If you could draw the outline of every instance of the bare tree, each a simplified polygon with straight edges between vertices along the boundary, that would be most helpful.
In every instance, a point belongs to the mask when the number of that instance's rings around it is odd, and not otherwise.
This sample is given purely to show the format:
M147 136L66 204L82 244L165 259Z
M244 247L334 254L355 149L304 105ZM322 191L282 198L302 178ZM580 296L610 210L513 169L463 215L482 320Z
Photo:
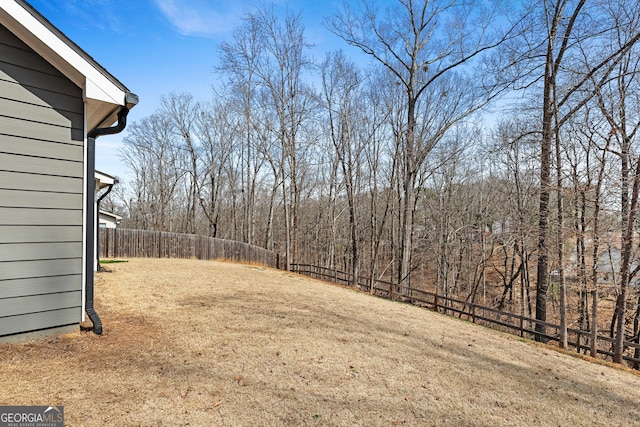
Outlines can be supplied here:
M567 124L571 135L570 142L565 149L565 154L569 177L572 185L572 208L568 211L572 213L573 227L575 238L575 262L576 278L579 285L578 317L577 321L580 330L597 330L596 318L591 320L588 299L589 295L598 290L601 252L601 242L607 242L607 237L600 234L608 228L602 226L603 205L607 204L603 189L607 186L606 177L607 167L610 167L609 150L613 137L612 133L602 134L605 120L590 102L583 111ZM578 337L577 348L581 350L581 337Z
M620 290L617 296L614 316L612 320L612 333L615 327L614 362L621 363L624 351L626 303L628 286L640 269L636 267L632 269L632 260L638 208L638 193L640 189L640 162L634 143L640 127L640 117L637 113L640 102L637 93L640 88L639 82L640 62L635 43L640 37L640 6L635 1L628 4L623 2L612 12L616 25L611 36L613 48L619 52L619 56L615 62L612 77L606 84L601 84L592 77L591 82L600 110L610 129L606 148L620 159L620 207L622 219L621 238ZM640 309L636 313L636 318L633 336L639 336L638 329ZM611 138L618 149L613 149L609 143Z
M174 133L175 142L179 144L176 148L186 151L188 158L188 167L185 176L188 176L187 189L187 202L186 223L183 229L188 233L195 234L197 225L196 216L196 211L198 196L199 164L200 152L199 142L194 134L194 129L195 122L200 113L200 108L199 103L195 101L192 95L187 93L179 94L172 93L162 99L159 112L169 119L171 124L170 130Z
M152 114L152 115L130 125L128 134L124 139L124 146L121 153L124 163L135 173L132 184L135 201L130 202L134 224L139 228L166 231L184 231L175 229L175 221L180 217L176 213L180 208L180 197L177 190L185 172L185 159L182 152L177 147L170 118L162 114Z
M587 4L586 0L544 0L539 4L534 4L529 35L526 44L531 47L528 63L532 64L532 70L543 68L542 74L542 107L540 165L540 177L537 283L536 302L537 340L546 341L547 297L549 274L549 248L550 196L553 189L551 178L551 158L553 145L563 125L591 99L596 93L587 86L601 85L607 82L621 58L640 38L640 33L628 36L617 47L605 42L622 22L612 15L618 12L617 5ZM522 73L537 80L536 70ZM593 49L595 43L603 43L607 49ZM543 39L536 41L536 34L543 34Z
M260 155L258 148L258 130L260 119L259 97L260 83L259 72L266 47L263 42L260 26L257 15L247 15L241 23L233 32L232 41L221 43L219 47L220 65L216 68L225 78L225 89L220 91L220 95L228 99L227 106L241 117L243 142L240 146L240 153L239 157L241 165L240 182L242 200L242 240L250 244L254 244L255 234L256 196L259 174L264 162L264 157Z
M361 112L358 107L358 100L360 96L359 88L361 84L360 74L353 63L347 60L342 51L328 54L322 66L322 81L324 102L327 110L331 141L337 157L338 164L340 165L348 202L349 218L350 252L351 252L350 269L352 285L356 287L358 283L360 267L359 226L356 213L358 209L356 205L356 198L359 191L360 172L365 141L358 137L356 127L360 122Z
M309 45L306 41L300 15L287 14L282 23L271 9L262 9L246 15L246 20L255 20L259 29L260 40L264 48L264 55L257 71L261 85L267 94L270 107L273 113L275 127L269 129L280 144L278 174L281 178L281 195L283 199L284 216L286 236L285 243L286 260L285 265L287 269L297 256L299 211L301 190L301 172L300 157L305 148L303 137L304 125L313 106L313 99L310 88L303 84L302 73L312 65L305 52Z
M530 129L532 128L531 119L521 114L517 114L510 118L498 122L488 152L493 160L490 164L495 181L496 190L502 194L504 211L492 231L503 255L492 262L495 271L502 279L503 292L498 307L504 307L506 298L511 298L515 283L519 283L520 315L525 316L532 316L531 299L531 283L529 262L535 249L533 225L535 221L533 213L535 210L536 176L538 165L535 159L539 157L537 141Z
M203 108L195 123L195 132L202 148L201 154L204 165L198 185L198 201L206 218L208 235L214 237L218 237L222 205L221 201L229 187L227 182L224 178L224 171L229 164L235 148L234 127L229 108L223 103L212 103Z
M475 60L506 39L508 32L489 31L490 26L496 29L497 9L486 9L473 2L463 3L452 1L419 1L402 0L383 13L368 2L362 2L357 12L345 4L342 13L327 20L329 29L348 43L360 49L388 70L398 84L403 88L405 96L405 124L399 143L401 190L398 201L401 213L399 220L400 247L399 284L405 293L409 290L412 265L414 218L417 198L416 187L419 172L429 154L450 128L480 108L495 94L495 86L489 88L486 79L475 80L465 79L454 71L471 65Z
M362 124L360 137L364 142L364 164L363 179L366 183L368 202L367 221L362 221L368 229L368 246L366 252L369 258L370 292L374 294L377 281L384 277L394 260L383 257L383 238L392 210L392 194L391 189L396 178L395 156L393 148L395 144L390 141L389 131L393 107L389 108L388 96L393 98L393 86L389 81L386 70L368 70L370 75L363 88L362 101L360 105Z

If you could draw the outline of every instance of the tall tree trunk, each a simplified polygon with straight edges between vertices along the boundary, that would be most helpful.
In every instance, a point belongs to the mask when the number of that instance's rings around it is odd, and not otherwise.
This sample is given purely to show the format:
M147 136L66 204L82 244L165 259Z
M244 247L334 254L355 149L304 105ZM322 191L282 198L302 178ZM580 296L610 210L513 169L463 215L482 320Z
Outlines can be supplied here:
M413 181L415 181L411 172L404 182L404 196L401 201L401 218L400 225L401 249L398 273L398 282L399 288L398 293L405 296L410 294L411 280L411 262L413 247L413 221L415 206L415 200L416 196Z
M548 246L550 210L549 206L551 187L550 175L551 165L551 148L554 135L560 129L553 129L554 117L556 117L556 127L561 125L557 118L556 81L560 66L567 49L570 36L577 18L586 0L580 0L570 17L562 34L560 46L556 54L556 42L560 25L565 21L564 10L568 0L557 0L550 14L545 1L546 18L548 23L547 32L547 48L545 58L545 68L543 86L542 136L541 141L539 215L536 309L536 340L546 342L546 326L542 323L547 321L547 306L549 250Z
M550 61L546 68L544 82L543 111L543 127L541 144L540 175L539 213L538 226L538 254L536 300L536 320L546 323L547 317L548 268L548 250L547 243L549 232L549 214L551 157L552 123L553 118L551 97L553 81ZM546 342L546 326L541 323L536 323L536 341ZM549 46L548 56L552 54L552 46Z
M557 248L558 263L559 281L558 286L560 301L560 320L559 343L561 348L568 349L567 324L566 282L565 280L564 257L564 224L563 201L563 190L562 167L560 135L557 131L555 134L556 165L557 199L557 225L558 229ZM557 109L554 108L555 116L557 123ZM554 99L557 97L554 93Z
M623 360L625 333L626 302L627 296L627 291L630 279L630 270L634 235L638 205L638 197L640 190L640 161L637 161L634 176L630 203L627 221L626 221L622 246L620 280L620 290L616 300L615 311L615 320L616 322L614 344L614 352L613 361L620 364Z

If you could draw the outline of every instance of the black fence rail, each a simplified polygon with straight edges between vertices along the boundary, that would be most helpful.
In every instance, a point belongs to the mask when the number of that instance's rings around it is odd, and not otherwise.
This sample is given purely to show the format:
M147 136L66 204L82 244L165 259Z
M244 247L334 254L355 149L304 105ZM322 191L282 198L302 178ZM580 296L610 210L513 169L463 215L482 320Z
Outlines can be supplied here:
M358 277L357 289L388 299L396 299L448 315L455 316L471 322L496 329L523 337L532 339L537 336L547 340L560 343L560 325L555 324L485 306L472 302L444 296L434 292L404 287L388 281L380 280L372 280L366 277ZM599 355L609 358L613 356L613 338L596 334L596 345L592 346L591 340L593 335L593 331L567 328L569 346L580 352L587 352L592 353L593 347ZM307 264L291 264L292 271L306 276L347 286L353 286L353 281L350 273ZM623 359L636 368L640 365L640 359L629 354L640 348L640 344L625 340L625 353ZM536 330L536 325L544 325L547 332L541 333ZM595 353L590 355L596 357Z

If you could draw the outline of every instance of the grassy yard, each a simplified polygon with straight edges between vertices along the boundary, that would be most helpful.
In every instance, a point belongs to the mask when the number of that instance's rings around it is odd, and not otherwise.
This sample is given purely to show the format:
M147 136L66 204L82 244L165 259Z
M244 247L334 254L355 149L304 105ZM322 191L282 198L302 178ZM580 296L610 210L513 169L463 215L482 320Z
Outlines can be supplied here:
M68 426L330 426L391 426L395 425L436 426L631 426L640 424L640 378L634 372L576 358L536 344L409 305L395 303L284 272L252 266L192 260L133 259L128 262L106 265L110 272L99 273L96 283L97 310L105 324L102 337L85 331L26 343L0 344L0 405L63 405Z

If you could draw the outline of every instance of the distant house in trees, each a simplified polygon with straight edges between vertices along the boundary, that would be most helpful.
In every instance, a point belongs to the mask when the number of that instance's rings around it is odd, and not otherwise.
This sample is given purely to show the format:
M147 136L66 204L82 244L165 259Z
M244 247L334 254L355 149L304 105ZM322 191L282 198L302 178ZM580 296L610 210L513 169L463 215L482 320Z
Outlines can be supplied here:
M114 229L121 223L122 217L118 215L104 210L99 210L99 228L103 228Z
M96 225L97 229L102 228L116 228L122 219L122 217L104 210L100 204L103 198L107 196L118 182L116 178L103 172L96 170L94 175L95 177L95 183L96 199L95 210L97 217Z
M116 228L122 219L122 217L106 211L102 209L100 203L111 191L118 182L116 178L103 172L96 170L94 175L95 179L95 203L94 207L95 219L94 262L94 271L99 271L100 267L99 245L99 230L102 228Z
M119 132L124 128L128 111L137 103L137 98L121 83L23 0L1 0L0 8L0 339L31 333L53 333L75 328L88 315L94 326L94 332L102 333L102 325L93 305L93 272L95 224L94 188L95 140L100 135Z

